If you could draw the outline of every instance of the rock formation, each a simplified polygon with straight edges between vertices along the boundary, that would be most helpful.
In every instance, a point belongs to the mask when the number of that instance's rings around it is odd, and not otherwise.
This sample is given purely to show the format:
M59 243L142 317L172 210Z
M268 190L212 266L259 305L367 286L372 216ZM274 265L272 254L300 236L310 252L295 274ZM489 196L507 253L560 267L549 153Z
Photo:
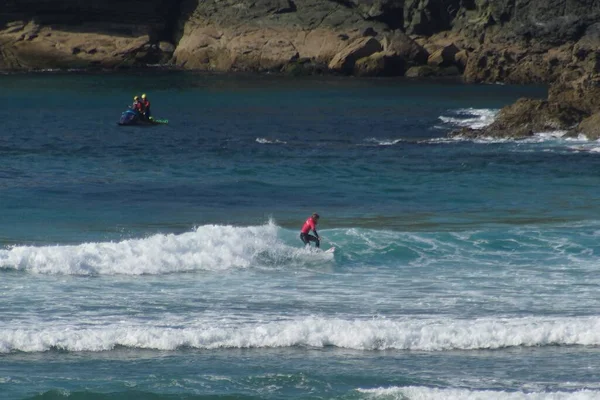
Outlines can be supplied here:
M94 67L107 68L127 67L166 62L170 60L174 47L162 39L169 38L170 19L179 17L179 7L165 0L90 1L86 2L75 0L4 0L4 4L0 5L0 69L11 70L86 68Z

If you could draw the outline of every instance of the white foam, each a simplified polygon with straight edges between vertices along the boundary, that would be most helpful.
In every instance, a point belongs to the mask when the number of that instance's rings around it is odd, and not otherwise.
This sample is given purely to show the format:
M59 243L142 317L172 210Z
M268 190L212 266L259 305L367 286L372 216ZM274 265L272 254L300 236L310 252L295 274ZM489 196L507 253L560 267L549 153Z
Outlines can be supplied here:
M499 110L497 109L482 109L469 108L465 109L451 110L452 116L440 116L439 119L446 124L449 124L458 127L468 127L474 129L481 129L493 123Z
M542 392L507 391L489 390L475 390L452 388L432 388L424 387L408 386L406 387L399 387L368 389L357 389L357 391L365 395L368 399L386 398L384 399L437 400L437 399L444 400L583 400L600 399L600 391L590 390Z
M365 142L367 142L382 146L389 146L394 145L403 141L402 139L380 139L374 137L365 139Z
M191 232L180 234L158 234L142 239L125 240L120 242L89 243L67 246L15 246L7 250L0 250L0 268L20 270L35 273L81 275L105 275L124 274L128 275L157 274L203 270L224 270L234 268L245 268L261 263L281 265L286 262L321 261L331 259L325 254L307 252L302 248L287 246L278 239L278 227L271 222L263 226L241 227L214 225L201 226Z
M154 325L147 321L127 320L94 326L87 325L83 326L75 318L71 321L30 321L25 325L0 323L0 353L6 353L15 351L40 352L55 348L70 351L104 351L120 346L144 349L173 350L183 347L203 349L228 348L270 348L299 346L322 347L330 346L360 350L408 350L431 351L496 349L512 346L585 345L600 346L600 317L558 318L526 318L512 319L492 318L468 320L452 319L420 319L390 320L386 319L352 320L306 317L298 319L250 322L244 320L195 318L191 317L183 323L179 320L170 327L167 320Z
M555 130L557 131L551 131L534 133L533 136L528 137L524 138L506 138L484 137L479 137L472 142L479 143L505 143L509 142L528 143L534 143L555 142L560 139L563 140L570 140L568 139L563 139L563 137L568 131Z
M600 147L594 144L586 144L584 145L579 145L569 146L568 148L573 151L578 152L589 152L593 153L600 152Z
M553 130L555 131L536 132L532 137L524 139L524 141L538 143L538 142L555 141L562 138L568 132L563 130Z
M262 138L256 138L256 142L262 144L287 144L287 142L276 139Z

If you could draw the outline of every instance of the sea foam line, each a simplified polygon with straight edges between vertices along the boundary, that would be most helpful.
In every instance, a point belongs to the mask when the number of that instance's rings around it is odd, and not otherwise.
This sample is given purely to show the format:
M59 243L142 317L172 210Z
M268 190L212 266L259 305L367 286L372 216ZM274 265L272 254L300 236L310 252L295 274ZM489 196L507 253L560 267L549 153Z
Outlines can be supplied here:
M16 352L43 352L54 348L69 351L105 351L120 346L143 349L170 350L186 347L201 349L236 348L335 347L359 350L409 350L422 351L477 350L496 349L517 346L587 345L600 346L600 317L560 318L477 319L473 320L416 320L394 321L385 319L369 320L352 320L317 318L312 317L286 321L227 324L211 320L191 321L188 326L175 328L145 324L135 321L123 321L117 324L81 327L70 323L66 326L43 322L34 326L0 326L0 353Z
M403 139L380 139L373 137L365 139L365 142L372 143L376 145L383 146L392 146L401 142L403 142Z
M541 392L534 392L486 390L477 390L446 388L432 388L424 387L409 386L405 387L399 387L368 389L357 389L358 392L362 394L368 399L380 399L378 398L405 400L485 400L587 400L600 399L600 391L592 390Z
M278 139L264 138L256 138L255 141L260 144L287 144L287 142L286 141L282 141Z

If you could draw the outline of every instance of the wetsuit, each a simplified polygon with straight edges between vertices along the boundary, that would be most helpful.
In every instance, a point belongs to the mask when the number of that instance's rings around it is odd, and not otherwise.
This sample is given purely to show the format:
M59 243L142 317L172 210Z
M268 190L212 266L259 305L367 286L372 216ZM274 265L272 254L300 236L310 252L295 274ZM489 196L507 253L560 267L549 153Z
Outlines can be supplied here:
M144 114L146 117L146 118L150 119L151 115L150 108L150 103L148 99L143 99L142 101L144 108Z
M301 229L300 238L305 245L310 245L311 241L315 242L315 245L318 249L320 246L320 241L319 236L316 230L316 224L314 220L311 215L306 221ZM310 235L309 233L311 229L314 232L316 236Z

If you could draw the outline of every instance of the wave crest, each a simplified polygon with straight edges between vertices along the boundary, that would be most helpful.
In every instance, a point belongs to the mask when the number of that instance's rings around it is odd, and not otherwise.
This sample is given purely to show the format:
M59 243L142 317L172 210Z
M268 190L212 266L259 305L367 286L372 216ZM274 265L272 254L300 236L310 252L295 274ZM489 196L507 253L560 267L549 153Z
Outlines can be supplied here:
M598 399L600 396L600 391L592 390L581 390L569 392L562 392L558 391L552 392L515 392L492 390L477 390L446 388L434 388L409 386L407 387L399 387L368 389L358 389L359 392L369 399L377 399L381 398L388 399L425 399L434 400L438 399L449 400L528 400L579 400Z
M451 125L455 127L468 127L474 129L481 129L493 123L499 111L498 109L482 109L469 108L465 109L460 109L451 111L452 116L440 116L439 118L443 123Z
M15 246L7 250L0 250L0 269L11 269L44 274L95 275L123 275L161 274L205 270L215 271L236 268L245 268L256 265L280 265L284 263L296 265L314 261L326 261L332 259L331 255L324 253L314 253L301 248L286 245L278 239L278 227L271 222L262 226L240 227L217 225L208 225L199 227L191 232L180 234L157 234L147 238L126 240L119 242L87 243L67 246Z
M415 320L395 321L382 319L372 320L350 320L313 318L265 323L250 323L222 324L204 320L192 322L183 327L150 326L133 321L124 321L120 324L94 327L74 327L67 329L63 326L50 326L31 328L16 328L0 329L0 353L17 351L32 352L46 351L54 348L69 351L105 351L120 346L143 349L170 350L186 347L201 349L236 348L316 347L335 347L359 350L412 350L421 351L484 350L518 346L589 345L600 346L600 317L592 317L545 319L537 318L457 320Z

